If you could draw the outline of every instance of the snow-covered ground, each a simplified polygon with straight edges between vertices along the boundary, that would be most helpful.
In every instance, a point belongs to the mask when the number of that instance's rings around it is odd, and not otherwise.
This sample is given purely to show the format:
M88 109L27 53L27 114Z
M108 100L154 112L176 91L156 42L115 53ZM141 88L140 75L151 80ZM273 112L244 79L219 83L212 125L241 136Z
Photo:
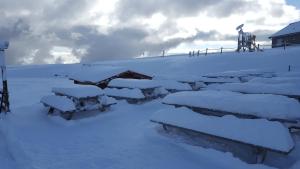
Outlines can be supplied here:
M110 111L93 113L86 117L67 121L58 116L47 116L47 109L39 102L44 95L51 95L51 87L69 87L73 83L65 77L81 69L82 65L76 64L73 65L48 65L26 66L14 66L8 67L8 79L11 107L12 112L6 115L1 114L0 127L0 168L7 169L21 168L28 169L76 169L87 168L92 169L105 168L118 169L147 168L151 169L156 168L222 169L255 168L270 168L261 164L248 164L230 154L189 144L177 137L166 137L160 133L157 125L149 121L155 112L168 106L161 104L161 98L143 104L133 105L121 100L112 107ZM152 75L177 79L186 78L225 71L232 71L254 69L264 71L272 71L287 75L288 66L291 65L292 72L300 71L300 48L288 48L287 50L277 49L256 53L227 53L220 55L211 55L191 58L184 56L138 59L93 63L84 66L101 71L101 67L114 66L138 70ZM265 162L281 168L289 168L296 161L300 160L300 136L295 136L295 148L287 159L283 159L274 155Z

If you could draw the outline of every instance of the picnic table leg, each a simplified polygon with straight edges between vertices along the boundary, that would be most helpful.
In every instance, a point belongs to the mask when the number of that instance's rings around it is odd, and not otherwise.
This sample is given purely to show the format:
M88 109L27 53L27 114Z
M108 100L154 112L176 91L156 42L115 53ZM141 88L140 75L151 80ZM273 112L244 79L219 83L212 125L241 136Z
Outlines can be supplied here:
M265 159L267 154L267 150L259 147L257 147L256 150L256 163L263 163Z
M166 125L164 124L162 124L163 129L166 131L168 131L168 129Z
M54 108L52 107L50 107L48 113L48 115L52 115L54 111Z

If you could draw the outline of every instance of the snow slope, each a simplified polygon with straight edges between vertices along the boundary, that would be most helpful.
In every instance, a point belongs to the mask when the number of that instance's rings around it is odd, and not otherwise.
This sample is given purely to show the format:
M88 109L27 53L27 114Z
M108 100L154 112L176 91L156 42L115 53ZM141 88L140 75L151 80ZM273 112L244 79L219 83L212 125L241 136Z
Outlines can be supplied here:
M169 168L210 169L271 168L263 165L250 165L234 157L230 154L183 143L180 139L175 139L163 136L157 132L156 125L152 124L149 120L153 113L166 107L158 100L140 105L130 105L123 101L115 105L107 112L94 114L86 118L66 121L59 117L46 116L48 110L38 102L43 96L52 94L51 87L68 87L73 83L65 77L77 72L81 69L95 69L101 71L101 67L110 66L136 70L156 76L180 78L190 76L196 77L202 75L226 71L234 71L250 69L269 70L283 74L287 72L289 64L292 71L300 70L300 48L292 48L288 47L287 50L277 49L256 53L225 53L221 55L210 55L190 58L185 56L137 59L92 63L88 65L77 64L71 65L48 65L8 66L8 80L12 114L1 115L0 126L0 160L1 168L44 169L76 169L87 168L92 169L105 168L118 169L147 168L152 169ZM281 162L281 165L288 167L293 165L293 161L289 163ZM291 159L300 158L296 156Z

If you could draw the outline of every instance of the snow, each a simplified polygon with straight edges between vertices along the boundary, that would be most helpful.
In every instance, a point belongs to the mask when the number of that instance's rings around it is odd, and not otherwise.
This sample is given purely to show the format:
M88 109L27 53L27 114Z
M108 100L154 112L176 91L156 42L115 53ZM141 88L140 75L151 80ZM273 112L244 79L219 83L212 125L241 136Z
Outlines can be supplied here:
M180 127L197 131L211 135L229 139L249 144L283 152L288 152L294 147L294 143L288 129L279 122L271 122L267 120L263 119L239 119L233 116L229 115L221 117L205 116L194 112L186 108L169 108L158 111L154 114L151 119L155 121L173 125Z
M269 37L271 38L280 36L287 35L295 33L299 33L300 31L300 21L296 22L290 24L284 28L280 30Z
M185 83L181 83L177 81L173 80L168 80L166 79L162 80L158 79L154 79L154 81L155 81L164 88L168 90L184 91L187 91L192 90L191 86Z
M129 89L125 88L121 89L111 88L105 88L104 91L106 95L114 97L130 98L135 99L144 99L145 97L141 91L140 89Z
M272 83L267 84L263 83L253 83L247 82L249 83L237 83L217 84L213 84L208 86L207 89L222 90L226 90L251 94L274 94L292 96L300 96L300 84L290 83L276 83L272 84Z
M101 89L95 86L87 86L83 85L81 86L77 85L79 86L69 87L58 87L52 88L52 92L56 94L68 96L76 98L79 98L96 97L103 95L104 93Z
M296 84L300 85L300 75L297 77L281 77L265 78L254 78L249 81L249 82L253 83L257 83L274 84L281 84L283 83Z
M72 100L69 99L65 97L61 96L49 95L50 96L45 96L41 98L41 103L43 103L47 105L48 106L50 106L60 110L64 112L71 111L72 111L76 110L75 106Z
M100 100L99 100L102 104L103 105L110 105L117 104L117 100L112 97L109 97L105 95L106 96L101 96Z
M300 114L299 112L300 108L300 104L297 100L293 99L283 96L278 95L262 94L244 94L233 92L227 91L223 91L205 90L207 91L185 92L180 92L168 95L163 99L163 103L172 104L195 107L204 108L215 110L218 110L235 113L246 115L253 115L258 117L280 119L292 119L290 120L300 119Z
M111 87L129 88L134 89L132 88L144 89L157 88L162 86L158 83L159 82L153 80L137 79L128 79L116 78L118 79L114 79L109 82L108 86Z

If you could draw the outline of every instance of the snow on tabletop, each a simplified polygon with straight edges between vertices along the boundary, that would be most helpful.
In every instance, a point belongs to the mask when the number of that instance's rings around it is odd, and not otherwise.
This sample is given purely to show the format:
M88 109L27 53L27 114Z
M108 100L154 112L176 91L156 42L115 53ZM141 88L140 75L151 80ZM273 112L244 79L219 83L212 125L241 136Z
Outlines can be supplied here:
M101 104L106 105L110 105L118 103L117 102L117 100L112 97L110 97L105 95L100 97L99 96L99 100Z
M196 91L190 92L190 91L174 93L167 96L163 99L163 103L170 104L174 104L195 107L211 109L248 115L252 115L265 118L285 119L289 119L293 120L296 119L300 119L300 104L297 100L283 96L278 95L264 94L243 94L234 92L226 91L219 91L207 90L205 91Z
M204 77L200 77L199 76L198 81L202 82L211 83L227 83L240 82L240 80L236 77L231 78L221 77L214 78Z
M79 86L69 87L58 87L52 88L52 92L58 94L64 95L76 98L80 98L95 97L99 96L104 94L103 90L95 86L81 86L77 85Z
M145 89L161 87L161 86L158 82L153 80L137 79L126 79L118 78L110 81L108 85L110 87L115 87L128 88L132 88Z
M140 89L129 89L125 88L121 89L111 88L105 88L104 91L106 95L114 97L120 97L136 99L144 99L145 97L141 91Z
M163 87L168 90L186 91L192 90L191 86L185 83L181 83L177 81L173 80L153 80L155 81Z
M74 103L69 99L65 97L61 96L49 95L50 96L45 96L41 98L40 102L52 107L53 107L65 112L68 111L74 111L76 109Z
M239 70L227 71L215 73L210 73L204 76L211 77L236 77L253 76L263 76L272 77L276 74L272 71L267 70L253 69L248 69L244 70Z
M248 82L246 83L233 83L219 84L215 84L209 85L208 84L207 89L221 90L226 90L230 91L246 93L251 94L269 94L288 95L295 95L300 96L300 85L298 84L288 83L276 84L252 83Z
M275 84L288 83L292 83L300 85L300 76L298 77L279 77L267 78L263 78L257 77L250 80L249 83L260 83Z
M288 152L294 147L294 143L288 129L278 122L273 122L263 119L240 119L229 115L221 117L205 116L194 112L186 108L168 108L159 111L154 114L151 118L151 120L162 122L189 129L198 131L204 133L221 137L234 140L275 150L283 152Z

